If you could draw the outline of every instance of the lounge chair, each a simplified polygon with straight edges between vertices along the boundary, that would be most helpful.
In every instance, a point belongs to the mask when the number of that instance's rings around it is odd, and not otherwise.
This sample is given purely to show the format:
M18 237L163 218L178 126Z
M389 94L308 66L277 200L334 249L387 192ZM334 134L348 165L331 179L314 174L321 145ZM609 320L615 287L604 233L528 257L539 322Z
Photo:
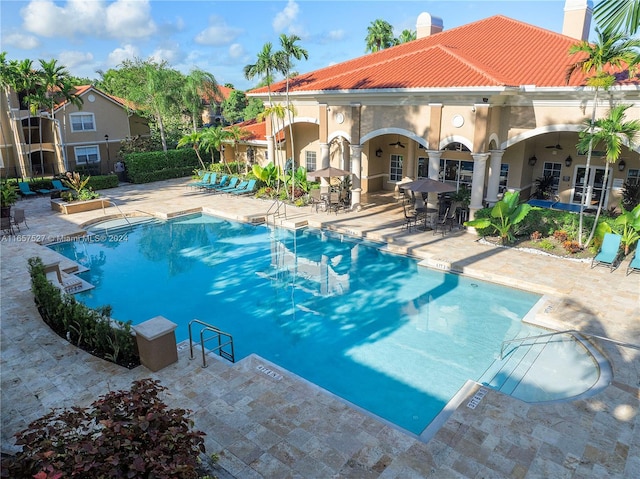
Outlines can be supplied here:
M65 191L69 190L70 188L64 186L60 180L53 179L51 182L53 186L54 190Z
M38 194L35 192L30 190L30 189L29 185L25 182L18 182L19 191L22 196L27 197L31 196L35 196Z
M628 275L634 272L639 273L640 273L640 256L637 252L640 247L637 247L631 260L627 268L626 274Z
M212 183L204 188L202 188L208 191L214 191L219 190L219 189L228 187L230 183L230 180L233 180L233 178L230 178L229 175L223 175L218 183Z
M253 193L256 189L257 180L253 179L248 181L246 186L242 188L241 189L239 185L235 190L229 192L236 195L240 195Z
M621 241L621 235L613 233L606 233L599 253L594 257L591 264L591 268L600 265L608 266L612 272L617 265L617 260L618 260Z
M24 224L28 229L28 226L26 220L25 213L24 209L18 208L13 208L12 211L13 213L12 224L18 228L19 232L20 230L19 224L24 223Z
M52 263L54 264L45 265L45 273L48 280L53 284L64 292L69 294L77 292L83 288L83 284L82 280L73 275L67 274L60 270L59 263Z
M220 192L227 192L232 190L235 189L238 184L240 180L240 179L236 177L232 177L226 186L214 187L209 190L213 191L217 193Z
M212 173L210 172L205 172L201 178L200 179L193 182L187 184L188 187L195 188L200 188L210 183Z

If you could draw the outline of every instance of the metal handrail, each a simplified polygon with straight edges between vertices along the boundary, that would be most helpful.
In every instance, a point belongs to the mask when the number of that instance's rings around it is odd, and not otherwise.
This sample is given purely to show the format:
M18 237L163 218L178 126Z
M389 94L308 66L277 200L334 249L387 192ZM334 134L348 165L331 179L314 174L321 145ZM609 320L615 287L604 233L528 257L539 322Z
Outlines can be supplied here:
M569 330L557 331L539 335L517 338L502 341L501 346L500 359L503 360L504 346L507 344L514 342L523 342L530 339L536 339L545 337L549 337L560 334L572 334L574 333L586 337L596 338L604 341L611 342L620 346L636 349L640 350L640 345L632 344L609 338L573 329Z
M274 217L274 225L275 223L275 217L280 215L280 208L283 207L284 209L284 215L286 219L286 203L280 200L281 199L276 199L269 208L265 216L267 216L268 217L271 213ZM274 212L270 212L275 205L277 207L276 208Z
M200 342L202 353L203 368L207 368L206 357L205 342L212 339L218 339L218 346L212 349L212 352L217 352L219 356L230 361L230 362L235 363L233 339L230 334L222 331L217 328L202 321L195 319L188 323L190 351L190 360L194 359L192 332L192 323L196 323L204 327L200 331ZM206 331L212 332L216 335L206 339L203 337ZM230 352L223 349L227 346L230 346ZM228 339L225 343L222 343L222 338Z
M126 216L118 206L115 202L109 199L103 199L102 202L103 215L106 214L105 211L105 203L111 204L111 205L117 209L128 224L129 226L133 226L132 225Z

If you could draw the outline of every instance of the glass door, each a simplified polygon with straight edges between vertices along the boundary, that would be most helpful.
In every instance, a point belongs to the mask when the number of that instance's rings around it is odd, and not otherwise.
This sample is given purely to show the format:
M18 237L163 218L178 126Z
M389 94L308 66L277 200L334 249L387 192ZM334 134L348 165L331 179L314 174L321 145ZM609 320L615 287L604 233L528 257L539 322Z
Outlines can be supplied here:
M591 167L589 177L587 183L585 199L583 205L587 208L596 208L603 194L605 195L605 200L603 204L606 205L607 201L608 188L604 185L604 179L605 169L600 167ZM572 204L581 204L584 186L586 166L577 166L574 178ZM610 183L613 175L609 174L608 183Z

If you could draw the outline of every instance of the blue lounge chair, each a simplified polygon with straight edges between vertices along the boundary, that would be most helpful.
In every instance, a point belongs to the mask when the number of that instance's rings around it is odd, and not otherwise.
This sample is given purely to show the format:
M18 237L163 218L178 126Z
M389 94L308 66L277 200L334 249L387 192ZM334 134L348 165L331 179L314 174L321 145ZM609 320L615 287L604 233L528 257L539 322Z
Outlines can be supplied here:
M637 246L633 256L627 268L627 270L626 274L628 275L632 273L633 272L640 273L640 255L638 254L638 250L640 246Z
M610 271L613 271L617 265L617 259L618 259L621 241L621 235L613 233L606 233L599 253L593 258L591 268L592 268L598 265L610 266Z
M246 188L246 187L248 183L247 181L241 181L237 178L235 178L236 180L234 184L230 184L229 187L219 190L220 192L225 193L232 193L237 190Z
M249 194L254 192L256 188L256 186L257 180L253 179L248 181L246 187L241 189L239 188L230 192L236 195Z
M205 172L201 178L200 179L193 182L187 184L188 187L195 188L201 188L202 186L210 183L212 173L210 172Z
M70 188L64 186L60 180L53 179L52 182L51 180L54 189L57 190L62 191L66 191L70 189Z
M18 186L20 191L20 194L26 197L32 196L36 196L38 194L35 192L30 190L29 185L25 182L18 182Z
M229 185L229 180L230 180L228 175L223 175L218 183L213 183L203 188L209 191L216 191Z

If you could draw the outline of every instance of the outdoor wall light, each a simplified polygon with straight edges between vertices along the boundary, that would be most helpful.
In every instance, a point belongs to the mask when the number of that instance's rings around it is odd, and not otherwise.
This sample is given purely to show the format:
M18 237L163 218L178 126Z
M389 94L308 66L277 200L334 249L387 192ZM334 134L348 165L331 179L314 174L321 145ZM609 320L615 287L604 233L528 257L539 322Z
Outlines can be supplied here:
M618 165L618 170L620 171L624 171L626 167L626 162L624 160L620 160L619 164Z
M534 156L533 156L529 158L528 162L530 166L534 166L537 162L537 158Z
M566 167L570 167L572 163L572 158L573 157L569 156L565 159L565 163Z
M375 153L376 157L382 157L383 150L380 148L378 148Z

